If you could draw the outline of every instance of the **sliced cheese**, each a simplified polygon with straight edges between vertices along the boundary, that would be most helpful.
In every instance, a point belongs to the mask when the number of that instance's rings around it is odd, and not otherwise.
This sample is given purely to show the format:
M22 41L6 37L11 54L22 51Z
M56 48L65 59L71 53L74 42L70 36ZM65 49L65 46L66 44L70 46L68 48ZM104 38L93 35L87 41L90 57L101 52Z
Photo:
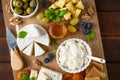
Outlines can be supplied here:
M33 39L23 39L17 38L17 44L19 48L21 51L26 48L29 44L33 42Z
M37 27L39 25L31 24L26 26L21 30L22 32L22 30L27 32L27 34L25 38L26 39L30 38L39 37L41 36L41 32L39 31Z
M38 73L37 70L31 70L30 77L30 78L34 77L35 79L36 80L37 80Z
M39 70L39 75L37 80L41 80L39 79L43 76L41 75L40 74L43 73L48 76L49 76L49 79L52 80L62 80L62 74L58 72L52 70L42 67L41 66L40 72ZM42 80L43 80L43 79L42 78Z
M46 52L35 42L34 43L34 50L35 56L40 56Z
M50 80L48 76L41 72L40 74L39 72L38 79L36 80Z
M34 42L35 41L43 45L48 46L49 46L50 41L48 37L44 36L40 36L42 37L38 37L34 38Z
M36 24L30 24L28 25L27 25L24 27L20 29L20 31L24 31L27 32L27 36L26 34L25 38L17 38L17 44L20 50L23 51L24 51L25 54L30 55L32 54L30 54L31 50L31 48L30 50L31 46L27 47L29 45L33 42L36 42L46 46L49 46L50 42L49 36L46 30L42 27ZM37 46L33 49L35 49L35 54L36 52L35 56L39 56L43 54L45 51L39 46L40 47ZM27 49L24 48L28 47L27 48ZM40 50L37 50L38 49Z
M33 51L33 43L31 43L28 47L24 49L23 53L24 53L29 56L31 56Z

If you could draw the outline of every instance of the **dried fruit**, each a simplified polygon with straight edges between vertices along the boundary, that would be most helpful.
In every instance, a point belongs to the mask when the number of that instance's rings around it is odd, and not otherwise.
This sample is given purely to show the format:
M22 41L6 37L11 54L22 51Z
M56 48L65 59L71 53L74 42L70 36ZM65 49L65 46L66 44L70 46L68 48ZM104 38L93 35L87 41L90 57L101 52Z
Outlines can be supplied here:
M72 78L72 80L84 80L83 76L81 74L77 73L78 74L74 74Z
M26 74L29 75L30 73L30 71L28 70L22 70L18 72L17 75L18 80L23 80L22 75L22 74Z
M87 8L89 9L87 10L89 15L90 15L90 16L94 14L93 8L91 6Z
M65 74L65 77L64 75L63 80L72 80L72 74Z

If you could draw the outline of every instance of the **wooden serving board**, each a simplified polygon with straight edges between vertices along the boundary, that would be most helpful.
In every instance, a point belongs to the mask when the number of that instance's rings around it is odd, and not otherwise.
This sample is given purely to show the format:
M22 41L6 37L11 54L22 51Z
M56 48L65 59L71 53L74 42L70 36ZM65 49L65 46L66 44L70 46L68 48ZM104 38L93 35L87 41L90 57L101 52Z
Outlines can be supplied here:
M95 25L94 26L93 30L95 34L95 37L93 41L91 43L88 39L87 36L82 33L82 29L80 27L78 31L77 29L77 33L73 34L69 33L67 33L66 37L65 37L62 39L57 40L57 43L58 45L63 41L70 38L79 38L85 40L90 46L92 50L92 52L102 56L104 59L104 55L102 43L100 32L100 28L99 26L97 14L96 10L95 1L93 0L83 0L83 2L85 6L85 7L92 6L92 7L94 10L94 15L92 19L89 21L91 22ZM60 72L65 73L65 72L61 70L58 66L56 62L56 59L55 59L52 61L46 64L43 61L44 58L48 56L46 55L51 51L52 47L52 45L50 45L49 49L48 47L44 50L46 50L46 54L45 54L41 56L36 58L38 59L43 63L42 66L44 66L53 70ZM4 15L5 25L5 26L11 29L16 36L16 30L15 26L11 26L9 23L10 15L7 13L6 8L6 3L7 5L10 0L2 0L2 6ZM40 21L36 19L36 15L32 17L31 18L23 19L23 24L21 25L20 26L21 29L24 25L31 24L38 24L42 26L47 30L48 30L48 29L51 24L52 23L47 24L43 23ZM30 57L29 57L25 55L21 52L20 53L20 54L22 57L25 64L24 70L25 69L35 69L39 70L40 67L39 67L35 65L34 66L33 59L35 58L34 56ZM14 80L18 80L17 79L16 75L17 71L13 71L14 79ZM38 6L40 6L38 12L43 11L42 6L41 8L41 4ZM106 65L104 65L104 70L106 74L107 75ZM106 79L104 80L108 80L108 78L106 75Z

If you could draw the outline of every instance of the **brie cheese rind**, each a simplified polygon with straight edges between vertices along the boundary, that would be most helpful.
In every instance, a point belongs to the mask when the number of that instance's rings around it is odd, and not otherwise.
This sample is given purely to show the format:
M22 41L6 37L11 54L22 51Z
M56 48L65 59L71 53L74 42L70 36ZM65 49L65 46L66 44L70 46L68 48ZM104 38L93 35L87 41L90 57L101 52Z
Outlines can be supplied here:
M33 41L28 47L23 50L23 54L24 53L29 56L31 56L33 52Z
M27 32L27 36L26 34L25 38L18 38L17 36L17 44L20 50L23 51L24 51L25 54L30 55L28 54L32 51L31 50L30 48L31 47L30 44L34 42L40 43L41 44L45 46L49 46L50 42L49 36L46 30L42 27L36 24L30 24L28 25L24 26L26 27L21 28L19 32L22 31L23 31ZM32 52L36 52L35 56L37 56L42 55L45 51L39 46L40 47L36 46L34 49L35 51ZM36 50L38 49L40 49L41 50ZM28 46L30 46L29 48ZM27 47L27 49L25 48ZM37 49L35 49L36 47Z
M39 46L40 45L35 42L34 43L34 50L35 56L40 56L46 52Z
M58 72L55 71L52 71L52 70L48 69L47 68L41 67L40 71L39 71L38 79L37 80L62 80L62 74ZM46 79L43 79L43 76L42 76L44 74L45 77L44 78L46 78ZM42 75L41 75L42 74Z
M84 41L80 39L76 38L71 38L73 39L69 39L61 43L57 50L56 57L57 62L60 68L65 71L71 73L77 73L81 71L82 71L88 67L91 61L91 60L86 57L87 55L91 55L92 53L90 48L88 44Z

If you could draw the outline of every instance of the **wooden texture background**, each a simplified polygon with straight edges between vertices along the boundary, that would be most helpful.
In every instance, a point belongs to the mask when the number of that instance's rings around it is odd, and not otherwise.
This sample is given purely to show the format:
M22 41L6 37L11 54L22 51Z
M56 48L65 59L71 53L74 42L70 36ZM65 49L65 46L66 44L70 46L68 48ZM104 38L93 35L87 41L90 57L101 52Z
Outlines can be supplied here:
M120 53L119 54L120 48L120 30L119 32L120 28L120 0L96 0L96 3L98 15L100 25L101 33L103 44L104 51L106 60L107 60L107 66L109 78L109 80L119 80L120 78L120 57L119 59ZM9 52L8 49L5 37L5 26L3 17L3 13L1 7L1 3L0 6L0 80L13 80L11 67L10 66Z

